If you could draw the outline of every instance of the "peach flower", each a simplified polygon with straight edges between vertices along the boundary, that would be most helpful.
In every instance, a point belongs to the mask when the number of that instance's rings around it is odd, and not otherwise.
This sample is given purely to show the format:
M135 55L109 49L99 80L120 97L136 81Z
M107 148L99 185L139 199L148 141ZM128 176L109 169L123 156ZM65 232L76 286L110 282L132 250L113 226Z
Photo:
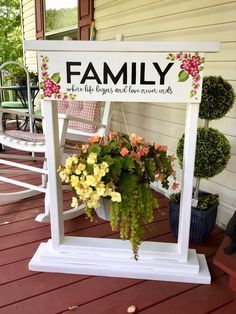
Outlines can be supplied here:
M127 148L125 147L123 147L120 152L120 155L121 153L122 157L125 157L128 153L129 152Z
M94 135L96 136L91 137L88 139L89 143L94 144L92 143L100 142L101 138L99 135Z
M109 133L108 137L109 141L112 141L117 135L117 133L116 132L113 132Z
M178 183L174 182L172 185L172 189L175 190L179 188L180 188L180 183Z
M88 148L88 145L87 144L83 144L81 147L83 153L86 153Z

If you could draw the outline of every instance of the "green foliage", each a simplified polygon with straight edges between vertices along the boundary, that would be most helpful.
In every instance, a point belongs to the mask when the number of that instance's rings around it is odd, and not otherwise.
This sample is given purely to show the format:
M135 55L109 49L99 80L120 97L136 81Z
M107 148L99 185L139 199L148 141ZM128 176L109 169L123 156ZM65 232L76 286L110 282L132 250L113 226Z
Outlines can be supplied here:
M20 0L0 0L0 23L1 27L0 28L0 62L1 64L7 61L22 61L23 54L22 45L21 21L20 12Z
M138 257L138 250L141 243L145 228L149 224L153 222L154 217L153 213L153 209L158 207L158 203L156 198L152 194L151 190L148 184L137 185L136 191L135 189L131 194L127 191L122 193L122 203L110 202L110 223L113 231L120 231L120 238L124 240L126 239L130 239L134 257L137 261Z
M90 146L88 151L90 152L88 153L93 153L91 152L98 154L99 154L100 150L101 152L101 146L100 148L99 144L96 143L94 144L91 146Z
M124 192L125 193L132 193L138 188L139 182L138 177L134 174L124 173L123 175L122 173L118 184L119 189L123 195Z
M54 9L50 9L46 10L45 23L46 21L46 32L49 32L65 28L69 26L77 25L78 21L77 16L77 8L63 8L58 10Z
M8 74L4 79L11 82L11 85L16 85L14 84L23 85L21 86L27 85L27 78L26 73L24 69L16 65L9 65L4 68L8 71ZM38 81L38 74L35 72L29 72L30 82L33 85L37 85Z
M198 128L197 135L196 154L195 159L194 176L200 178L209 178L214 176L218 174L225 169L227 163L230 158L230 144L226 137L222 133L215 129L211 128ZM177 147L177 156L182 169L183 163L184 134L179 141Z
M113 162L110 168L110 172L111 172L113 178L120 177L122 168L122 161L118 156L117 158L113 158Z
M198 203L196 209L203 211L204 211L215 205L218 205L219 203L219 195L217 194L205 193L201 193L201 191L198 197ZM170 196L170 203L172 203L179 204L180 202L181 193L175 193Z
M156 165L155 166L155 161L151 159L146 159L144 162L146 170L147 176L151 179L149 180L153 181L155 180L155 176L154 176Z
M200 105L199 117L202 119L206 119L210 120L222 118L232 107L234 102L235 96L234 91L230 83L229 83L220 76L207 76L209 77L204 77L203 82L202 95L202 99Z
M124 157L123 160L123 167L126 169L133 169L135 168L135 164L133 160L129 157Z

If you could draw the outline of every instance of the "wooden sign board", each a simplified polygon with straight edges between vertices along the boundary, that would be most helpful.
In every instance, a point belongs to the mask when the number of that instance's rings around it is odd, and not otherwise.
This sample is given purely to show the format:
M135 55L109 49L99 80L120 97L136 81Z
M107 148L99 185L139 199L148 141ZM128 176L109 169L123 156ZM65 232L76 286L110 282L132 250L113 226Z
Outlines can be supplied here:
M41 99L50 100L50 99L77 100L96 100L149 102L153 101L168 102L186 102L199 103L201 99L201 88L205 59L203 53L193 52L154 53L134 52L39 52L38 58L40 73L40 87Z

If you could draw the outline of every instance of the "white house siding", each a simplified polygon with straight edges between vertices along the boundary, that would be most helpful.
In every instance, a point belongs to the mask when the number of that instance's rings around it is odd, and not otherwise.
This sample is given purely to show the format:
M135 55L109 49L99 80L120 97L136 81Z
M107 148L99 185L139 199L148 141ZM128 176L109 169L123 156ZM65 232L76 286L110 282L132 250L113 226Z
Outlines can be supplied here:
M22 24L23 34L23 39L26 40L34 40L36 39L35 18L35 8L34 1L30 0L22 0L21 3ZM29 70L32 71L37 71L36 53L34 52L27 52L24 56L25 63Z
M221 41L221 53L206 54L206 75L220 75L231 83L236 91L236 1L222 0L177 0L95 0L95 19L97 31L97 40L114 40L117 33L123 34L126 40L136 41L140 40L149 41L189 41ZM185 116L185 105L175 104L137 103L126 103L124 107L125 115L129 130L144 136L150 140L159 142L168 145L171 152L175 152L177 143L184 130ZM226 135L232 145L232 157L226 169L220 174L209 180L202 180L201 188L212 192L219 193L221 202L217 219L218 223L223 226L227 223L236 207L236 105L223 119L212 122L210 125L217 128ZM118 130L126 130L120 108L116 103L112 123L112 128ZM178 177L181 178L181 170L176 166Z

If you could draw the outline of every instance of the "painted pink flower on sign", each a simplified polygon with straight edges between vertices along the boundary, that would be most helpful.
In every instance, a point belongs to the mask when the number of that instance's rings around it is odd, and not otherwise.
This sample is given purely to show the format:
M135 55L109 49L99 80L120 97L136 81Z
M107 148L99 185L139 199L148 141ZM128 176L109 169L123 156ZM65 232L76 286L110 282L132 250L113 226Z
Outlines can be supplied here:
M61 87L59 84L61 79L60 77L60 73L53 73L50 77L49 70L49 65L48 67L49 58L46 56L41 56L42 63L41 64L41 77L42 79L40 83L41 97L42 99L46 97L49 98L53 97L55 99L68 100L66 99L74 100L77 96L73 93L69 93L61 91Z
M192 78L192 89L190 92L190 97L195 97L199 89L200 85L199 83L201 79L201 73L204 69L203 63L205 62L205 58L204 57L200 57L198 52L193 53L195 54L188 53L184 53L180 52L181 53L172 54L168 54L167 60L176 61L176 60L181 61L180 70L181 68L181 70L178 75L178 81L180 82L184 82L190 78Z

